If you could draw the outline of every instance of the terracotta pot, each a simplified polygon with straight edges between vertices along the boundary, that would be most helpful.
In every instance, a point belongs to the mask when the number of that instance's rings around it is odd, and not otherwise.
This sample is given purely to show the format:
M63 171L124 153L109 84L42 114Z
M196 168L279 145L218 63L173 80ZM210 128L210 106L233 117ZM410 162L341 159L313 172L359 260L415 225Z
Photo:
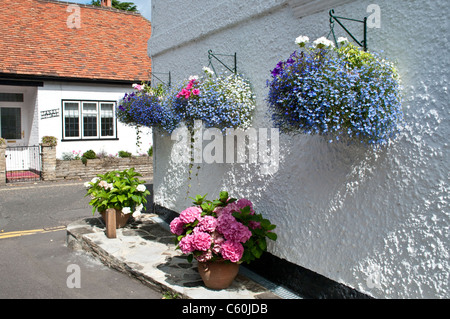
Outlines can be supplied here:
M124 227L127 223L129 218L130 218L131 214L123 214L121 210L119 210L115 209L116 213L116 228L120 228ZM104 212L100 212L101 215L104 220L106 221L105 217L106 211L102 211Z
M228 288L232 283L239 271L239 264L227 262L223 260L219 260L211 262L198 262L198 270L201 277L206 287L217 290Z

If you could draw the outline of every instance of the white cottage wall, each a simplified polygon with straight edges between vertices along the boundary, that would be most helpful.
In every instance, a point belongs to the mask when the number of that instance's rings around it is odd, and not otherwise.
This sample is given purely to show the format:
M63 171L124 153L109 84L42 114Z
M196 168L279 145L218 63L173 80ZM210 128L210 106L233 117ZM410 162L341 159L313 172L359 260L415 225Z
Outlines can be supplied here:
M118 101L123 97L125 93L133 91L132 86L115 85L79 84L56 82L45 82L44 86L39 88L38 93L38 100L39 112L49 110L59 110L59 116L45 119L39 119L39 133L40 139L44 136L49 135L58 137L57 154L57 158L61 158L62 154L68 152L84 152L91 149L97 152L103 151L109 154L115 155L120 151L127 151L133 154L146 153L152 143L152 138L151 129L147 128L141 128L141 145L139 149L136 145L136 131L134 127L129 126L117 121L117 135L118 139L110 140L101 140L61 141L62 136L62 100L83 100L106 101Z
M257 164L203 164L198 172L194 169L192 181L188 181L188 165L175 164L171 153L174 143L169 137L155 134L154 199L157 204L178 212L191 204L189 196L208 193L210 197L218 196L219 190L226 189L235 197L246 197L253 201L256 209L277 225L278 240L268 248L272 254L375 297L382 298L449 298L449 150L447 137L450 132L449 122L448 81L449 62L447 33L449 10L447 1L376 1L381 10L381 28L368 29L368 45L371 50L383 51L386 56L396 61L404 88L404 110L407 126L399 138L384 148L374 151L359 145L331 143L321 136L302 136L291 137L280 134L280 168L275 174L262 175ZM268 92L266 81L277 62L287 58L296 48L294 41L297 36L306 35L313 39L329 34L328 10L334 8L337 15L359 19L370 14L366 10L372 1L356 1L340 6L330 7L300 19L296 18L288 1L227 1L215 2L195 1L182 12L182 1L153 0L152 18L153 33L148 45L155 72L172 72L174 84L200 71L207 62L207 50L228 54L238 53L238 70L250 79L257 95L258 105L253 124L255 128L271 127L265 99ZM355 34L362 35L359 25L351 29Z

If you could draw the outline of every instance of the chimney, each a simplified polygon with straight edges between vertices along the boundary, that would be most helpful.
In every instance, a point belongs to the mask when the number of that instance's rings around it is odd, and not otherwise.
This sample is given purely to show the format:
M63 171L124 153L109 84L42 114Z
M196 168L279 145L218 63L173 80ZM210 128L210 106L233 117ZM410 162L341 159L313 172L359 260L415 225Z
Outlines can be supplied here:
M101 6L104 7L112 7L112 0L101 0Z

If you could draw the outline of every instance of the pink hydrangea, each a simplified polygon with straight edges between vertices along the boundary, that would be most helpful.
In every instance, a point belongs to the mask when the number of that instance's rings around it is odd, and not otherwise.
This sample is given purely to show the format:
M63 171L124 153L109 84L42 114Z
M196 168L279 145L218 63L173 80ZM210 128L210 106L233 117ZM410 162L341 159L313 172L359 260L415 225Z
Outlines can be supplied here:
M221 214L231 214L233 212L239 212L240 210L240 209L236 202L234 202L229 204L222 209Z
M172 233L178 236L182 234L184 230L184 222L180 219L182 218L176 217L178 218L173 219L171 223L170 224L170 229Z
M210 233L214 232L217 226L217 220L215 217L207 215L202 218L197 226L200 231L206 232L210 232Z
M253 229L257 229L261 228L260 222L253 221L249 221L249 227Z
M203 232L199 231L195 231L192 236L192 245L194 249L195 250L206 251L211 248L212 239L210 234Z
M193 245L193 239L194 235L190 234L188 235L187 235L181 239L178 245L179 245L180 249L183 254L188 254L192 253L195 249Z
M212 250L216 255L220 254L221 250L221 246L225 241L224 237L219 233L217 231L212 234L212 238L213 244Z
M221 245L221 253L223 258L232 262L238 262L242 257L244 252L244 248L241 243L236 242L228 240Z
M239 222L230 214L222 213L218 219L217 230L224 235L225 238L232 241L245 243L252 235L252 234L248 227Z
M180 220L186 224L193 223L196 219L200 220L201 216L201 212L202 212L201 208L197 207L193 206L195 207L190 207L186 209L180 213Z
M239 209L239 210L248 206L250 207L250 210L252 215L256 213L255 212L253 208L253 205L251 201L245 198L244 198L237 200L236 204Z
M214 214L215 212L218 218L220 215L221 215L224 208L225 207L216 207L214 210Z
M199 262L206 262L212 259L213 255L211 250L209 250L205 252L200 255L195 257Z

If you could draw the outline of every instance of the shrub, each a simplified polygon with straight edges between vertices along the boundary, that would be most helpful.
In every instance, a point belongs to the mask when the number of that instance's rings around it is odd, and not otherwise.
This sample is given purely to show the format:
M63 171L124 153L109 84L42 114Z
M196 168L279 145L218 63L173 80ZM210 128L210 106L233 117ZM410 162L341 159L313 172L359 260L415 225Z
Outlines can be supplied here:
M43 136L41 140L42 144L52 146L56 146L57 144L57 138L53 136Z
M153 146L149 146L151 147L149 148L147 154L149 155L147 156L151 156L149 157L153 156Z
M95 211L102 212L109 208L114 208L120 210L125 214L134 212L133 217L140 215L141 211L146 209L144 205L147 203L147 197L150 193L144 184L145 182L140 180L141 175L133 170L134 168L122 171L111 171L105 174L100 174L89 182L84 183L87 190L86 196L88 196L92 199L89 204L92 206L92 213L95 214Z
M61 159L65 161L69 161L74 160L74 154L71 152L63 152L62 155Z
M131 157L132 154L130 152L124 151L119 151L118 154L119 157L124 158Z
M83 157L87 159L93 159L97 158L96 154L93 150L89 150L85 152L84 152L82 156Z

